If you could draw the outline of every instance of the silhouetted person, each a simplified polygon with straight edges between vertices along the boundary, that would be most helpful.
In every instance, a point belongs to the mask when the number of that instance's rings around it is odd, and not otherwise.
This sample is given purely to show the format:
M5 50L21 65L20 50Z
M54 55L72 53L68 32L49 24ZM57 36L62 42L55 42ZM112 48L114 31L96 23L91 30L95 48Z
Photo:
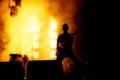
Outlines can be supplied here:
M73 52L73 48L72 47L73 43L73 39L74 39L72 34L68 33L68 27L69 29L68 24L65 23L65 25L64 23L62 27L63 33L58 36L57 41L57 50L56 54L57 58L57 60L60 64L62 62L64 58L68 57L72 59L71 60L76 64L77 70L81 65L80 61L78 61Z

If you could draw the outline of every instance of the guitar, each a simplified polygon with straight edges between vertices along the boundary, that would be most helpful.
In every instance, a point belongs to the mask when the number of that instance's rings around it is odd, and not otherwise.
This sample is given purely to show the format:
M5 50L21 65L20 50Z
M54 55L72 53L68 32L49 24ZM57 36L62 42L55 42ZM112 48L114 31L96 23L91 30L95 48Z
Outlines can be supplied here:
M58 55L63 48L64 44L65 44L70 40L68 39L67 39L63 42L58 44L59 50L56 51L56 56L58 56ZM72 34L73 36L77 34L79 31L78 29L77 31L76 31L73 33Z
M70 40L68 38L67 40L63 41L65 42L59 43L59 48L61 48L62 49L65 43L66 43ZM79 31L78 30L73 33L72 34L73 36L76 35Z

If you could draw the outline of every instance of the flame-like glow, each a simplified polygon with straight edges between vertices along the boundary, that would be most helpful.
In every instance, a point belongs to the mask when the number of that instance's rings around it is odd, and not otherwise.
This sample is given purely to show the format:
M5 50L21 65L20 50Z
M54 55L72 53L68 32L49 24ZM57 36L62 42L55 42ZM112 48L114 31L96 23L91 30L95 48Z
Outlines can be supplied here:
M33 36L34 40L38 40L39 38L39 34L34 34Z
M34 42L33 44L33 48L39 48L39 43L38 42Z
M51 32L50 35L51 38L55 38L56 40L57 36L57 33L55 32Z
M50 56L53 58L56 58L55 52L57 52L55 50L50 52Z
M52 48L56 48L56 41L50 41L50 47Z
M53 29L57 29L57 22L53 19L51 19L50 22L50 28Z
M37 58L39 58L39 52L33 52L35 60Z
M37 58L40 59L51 59L52 56L50 55L51 49L55 48L56 44L55 40L57 40L52 38L56 38L57 34L57 23L56 19L51 16L47 11L45 8L46 8L44 2L39 1L39 2L36 0L34 1L22 0L22 5L17 16L13 17L9 16L7 21L6 22L7 28L6 26L6 31L8 34L10 38L10 41L8 45L7 46L7 53L17 53L24 54L28 55L29 59L32 60ZM54 33L53 31L54 29ZM47 32L48 31L50 32ZM40 55L42 56L39 56Z
M65 1L59 0L22 0L21 7L18 8L18 14L14 16L10 16L10 10L11 10L8 6L9 2L10 1L8 0L0 0L0 31L1 29L0 35L1 39L0 40L1 44L0 45L0 53L1 51L0 57L0 61L8 61L9 59L9 54L12 53L26 54L28 56L29 60L33 60L37 58L34 56L34 52L38 52L38 58L36 59L42 59L47 60L52 59L53 56L50 54L54 54L55 52L56 41L58 34L62 32L61 29L62 24L64 23L68 23L70 26L69 28L70 32L71 32L77 29L76 22L77 22L81 21L81 17L78 15L78 11L79 7L78 8L79 2L81 6L81 0L63 0ZM15 5L14 1L13 0L9 0L11 1L10 4L10 6ZM37 47L38 43L39 45L39 47ZM77 19L78 17L78 21Z
M39 30L40 27L38 26L32 26L34 27L30 29L33 29L34 32L40 31Z

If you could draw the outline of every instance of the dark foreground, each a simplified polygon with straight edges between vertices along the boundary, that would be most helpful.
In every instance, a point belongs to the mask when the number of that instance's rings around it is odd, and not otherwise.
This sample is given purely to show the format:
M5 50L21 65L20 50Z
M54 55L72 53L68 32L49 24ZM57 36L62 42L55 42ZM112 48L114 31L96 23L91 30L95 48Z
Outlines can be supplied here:
M59 64L54 60L46 60L44 61L29 61L28 65L26 69L26 71L25 71L23 66L18 62L0 62L0 80L94 80L92 79L87 79L87 74L86 76L85 71L81 74L80 74L77 72L69 72L68 74L64 75L63 76L62 66L63 65ZM26 74L26 78L25 76Z

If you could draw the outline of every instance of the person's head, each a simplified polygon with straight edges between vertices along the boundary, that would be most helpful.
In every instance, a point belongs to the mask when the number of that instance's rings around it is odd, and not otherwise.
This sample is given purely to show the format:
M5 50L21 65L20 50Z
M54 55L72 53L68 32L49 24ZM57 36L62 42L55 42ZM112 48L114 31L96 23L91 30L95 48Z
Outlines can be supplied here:
M68 24L64 23L66 24L63 24L62 30L63 28L64 32L67 32L68 30Z

